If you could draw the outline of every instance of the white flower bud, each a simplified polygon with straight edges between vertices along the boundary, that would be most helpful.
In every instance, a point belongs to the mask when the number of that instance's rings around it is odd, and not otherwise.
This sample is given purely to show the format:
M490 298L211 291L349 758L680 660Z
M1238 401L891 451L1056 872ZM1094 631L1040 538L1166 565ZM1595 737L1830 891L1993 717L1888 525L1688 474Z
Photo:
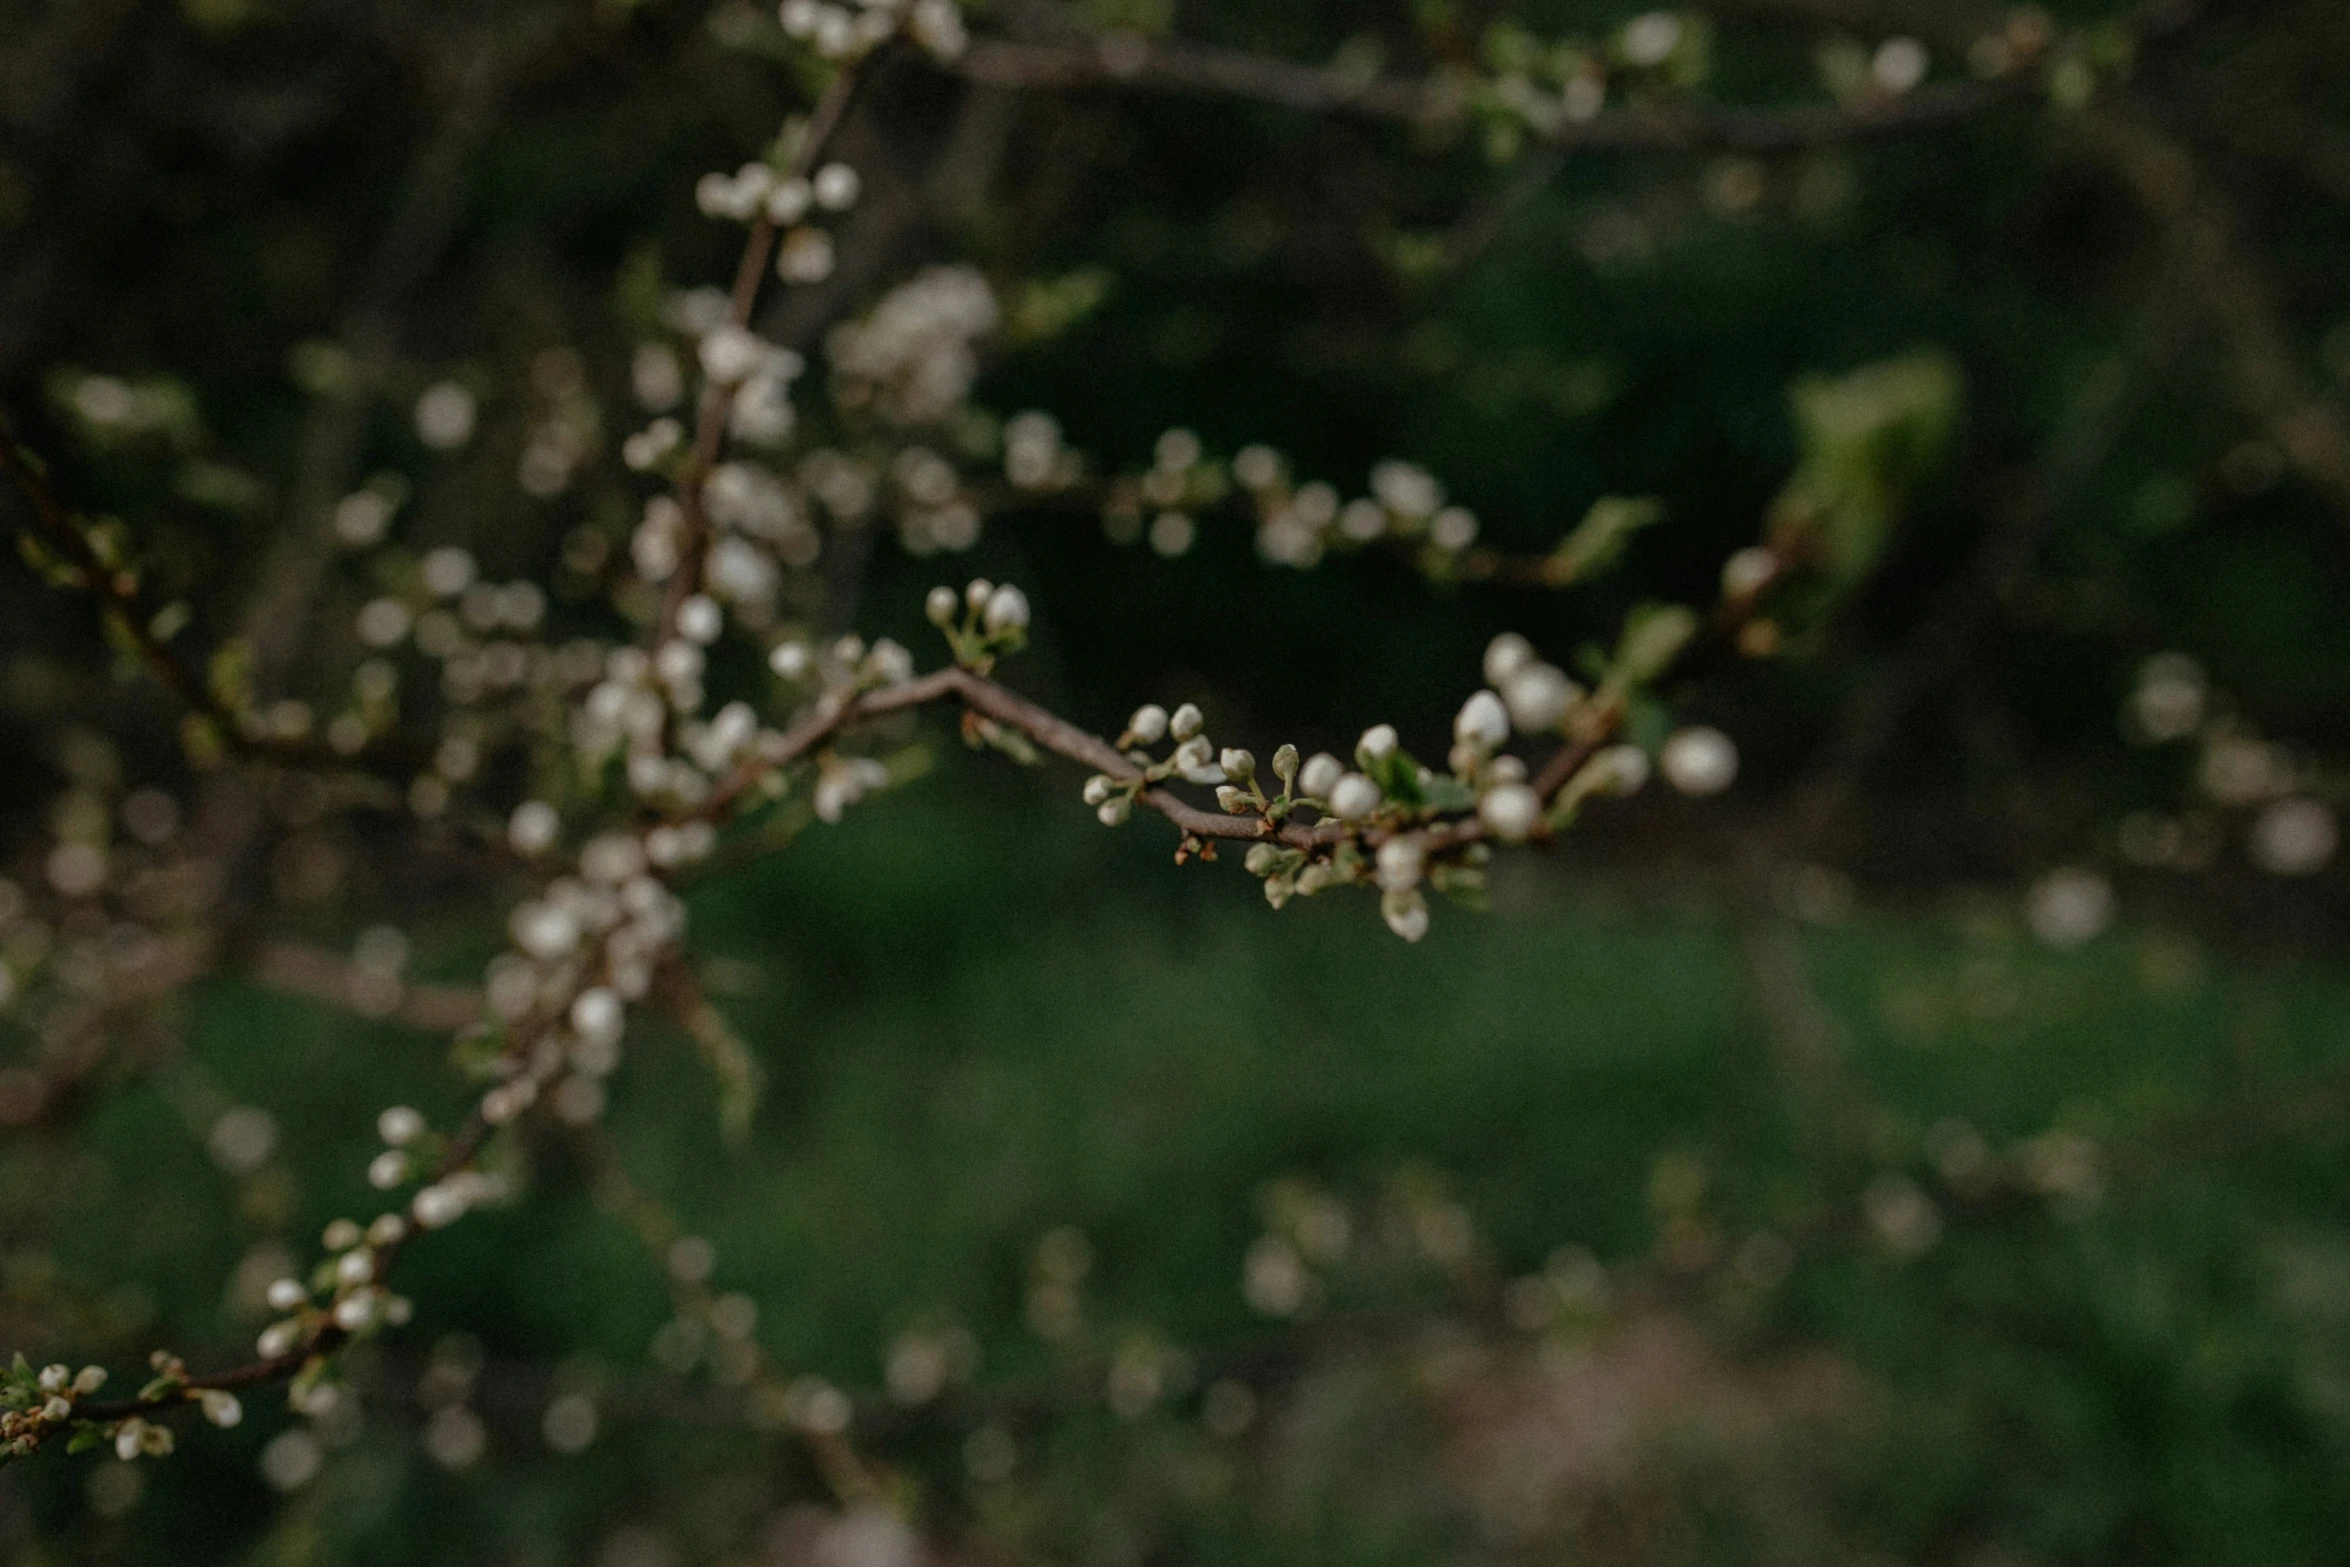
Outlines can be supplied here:
M1490 643L1483 658L1482 671L1488 684L1498 689L1504 688L1512 676L1534 660L1536 653L1526 638L1515 633L1503 633Z
M338 1260L336 1267L336 1275L340 1284L347 1287L362 1285L372 1280L375 1271L373 1253L363 1250L355 1250L347 1253Z
M694 594L685 599L678 609L677 626L679 634L692 643L707 646L717 641L723 629L723 613L717 601L705 594Z
M1430 925L1430 914L1425 898L1416 888L1402 892L1388 892L1382 896L1382 916L1391 930L1407 942L1416 943L1424 937Z
M1102 802L1095 813L1103 825L1113 827L1121 825L1128 820L1131 814L1131 800L1123 794Z
M560 817L554 807L545 801L529 800L518 806L509 821L508 836L510 844L518 854L533 856L544 852L554 844L560 832Z
M698 357L706 376L720 385L735 385L746 379L757 370L765 358L766 346L746 329L729 324L718 327L703 338L698 346Z
M1304 763L1298 778L1298 789L1301 795L1318 798L1326 797L1346 771L1342 762L1328 753L1317 753Z
M1327 794L1332 814L1341 819L1351 821L1367 818L1378 809L1384 797L1380 787L1366 775L1349 771L1338 779Z
M1376 880L1381 889L1391 893L1408 891L1419 884L1425 867L1425 854L1420 841L1413 837L1395 837L1381 845L1376 855Z
M388 1190L399 1185L407 1177L409 1165L408 1157L397 1149L388 1149L375 1156L368 1166L367 1178L370 1185L379 1190Z
M940 585L930 590L925 600L925 616L934 624L943 628L952 624L956 618L960 608L960 598L951 587Z
M103 1388L108 1374L104 1368L96 1365L84 1366L74 1379L73 1387L76 1394L83 1396L94 1395Z
M1505 680L1500 688L1511 721L1520 732L1538 734L1556 729L1581 694L1580 688L1554 665L1530 661Z
M1204 728L1204 715L1197 705L1188 702L1178 706L1171 718L1169 731L1178 742L1188 741L1199 735Z
M1158 704L1147 704L1135 710L1127 723L1127 732L1135 742L1144 745L1155 745L1169 733L1170 720L1167 711Z
M43 1368L37 1375L36 1382L41 1392L52 1394L61 1393L70 1383L70 1368L63 1364L53 1364Z
M1358 741L1358 756L1369 764L1382 761L1396 753L1399 746L1399 737L1394 727L1388 724L1379 724L1365 731Z
M1741 549L1730 556L1723 566L1721 585L1724 596L1733 599L1743 599L1761 590L1777 575L1779 568L1777 555L1768 547L1756 545Z
M1601 770L1599 775L1606 792L1618 795L1632 795L1645 786L1651 771L1650 759L1639 747L1627 744L1608 747L1593 758L1591 765Z
M1471 696L1457 715L1454 726L1455 737L1459 742L1489 751L1506 742L1510 733L1510 718L1501 698L1491 690L1480 690Z
M1212 744L1205 735L1195 735L1178 747L1172 759L1176 770L1187 776L1206 771L1212 766L1215 754ZM1221 781L1221 774L1210 782Z
M1088 806L1099 807L1110 798L1115 788L1114 782L1107 774L1096 774L1087 780L1083 790L1083 800Z
M263 1360L273 1360L290 1352L302 1341L302 1323L290 1319L271 1324L256 1339L256 1352Z
M1668 782L1682 793L1694 796L1711 796L1729 787L1737 775L1739 760L1735 744L1718 729L1700 726L1684 729L1671 736L1660 750L1659 763Z
M1219 753L1218 764L1227 777L1245 783L1254 777L1257 763L1252 753L1244 748L1226 748Z
M988 598L982 619L985 630L992 636L1025 629L1029 626L1031 614L1029 603L1022 590L1008 584L996 588Z
M624 1023L624 1009L618 996L610 989L599 986L582 992L573 1002L569 1014L571 1025L582 1039L602 1046L620 1038Z
M813 666L813 653L807 643L795 640L778 644L769 655L770 668L776 675L788 681L796 682L804 678Z
M270 1284L265 1295L266 1304L273 1310L281 1312L292 1311L304 1304L308 1297L308 1291L300 1282L292 1278L281 1278Z
M463 1196L446 1184L436 1184L419 1190L413 1201L413 1213L419 1225L426 1229L438 1229L446 1226L462 1216L466 1206Z
M419 1139L426 1130L425 1120L419 1112L408 1106L391 1106L378 1116L377 1129L382 1140L393 1148L405 1147Z
M1496 838L1509 843L1521 842L1530 835L1541 820L1542 808L1540 798L1532 788L1522 783L1503 783L1487 791L1479 801L1478 814L1481 821Z
M1216 797L1220 809L1231 815L1247 814L1252 801L1246 791L1235 785L1225 784L1216 788Z
M807 213L814 199L810 182L798 176L778 182L766 199L766 216L775 224L786 227L798 223Z
M232 1393L223 1389L204 1389L199 1396L204 1416L214 1426L224 1429L233 1428L241 1422L243 1411L240 1400Z
M70 1417L72 1410L72 1404L62 1396L52 1396L42 1407L41 1413L43 1418L52 1422L62 1421Z
M119 1460L126 1462L134 1461L140 1454L143 1423L134 1418L124 1421L117 1429L114 1440L115 1450Z
M861 191L861 180L855 169L844 163L834 162L817 171L811 183L811 190L815 203L826 210L836 212L845 210L855 203Z
M359 1332L372 1325L377 1317L377 1298L372 1291L363 1291L346 1297L335 1305L332 1315L334 1322L346 1332Z

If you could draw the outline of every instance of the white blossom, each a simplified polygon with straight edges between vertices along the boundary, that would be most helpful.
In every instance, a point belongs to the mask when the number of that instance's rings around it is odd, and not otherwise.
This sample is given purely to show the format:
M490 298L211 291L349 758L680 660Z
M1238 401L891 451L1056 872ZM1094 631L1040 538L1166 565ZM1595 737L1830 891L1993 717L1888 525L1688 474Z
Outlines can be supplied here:
M1347 772L1334 783L1327 794L1332 814L1342 820L1361 820L1373 814L1383 802L1383 793L1373 780L1360 772Z

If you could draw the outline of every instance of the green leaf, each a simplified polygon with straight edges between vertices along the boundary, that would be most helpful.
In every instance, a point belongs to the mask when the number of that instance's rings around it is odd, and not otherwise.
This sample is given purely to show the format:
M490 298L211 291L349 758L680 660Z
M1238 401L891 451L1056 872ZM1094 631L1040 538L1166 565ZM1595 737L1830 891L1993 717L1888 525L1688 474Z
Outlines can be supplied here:
M1954 443L1963 413L1963 380L1955 361L1938 349L1926 348L1837 377L1804 377L1791 388L1790 401L1802 455L1796 472L1773 510L1774 534L1794 534L1795 554L1813 562L1833 589L1848 588L1873 570L1916 489L1941 466Z

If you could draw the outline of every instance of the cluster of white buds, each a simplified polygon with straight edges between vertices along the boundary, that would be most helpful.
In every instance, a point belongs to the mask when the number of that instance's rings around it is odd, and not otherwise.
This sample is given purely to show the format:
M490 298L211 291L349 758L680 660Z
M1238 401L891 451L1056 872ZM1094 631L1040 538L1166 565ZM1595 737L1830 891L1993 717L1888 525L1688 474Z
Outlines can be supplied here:
M1469 548L1479 535L1474 513L1446 502L1444 486L1424 468L1398 460L1385 460L1373 468L1368 495L1346 502L1331 485L1318 481L1292 486L1287 462L1268 447L1250 446L1235 456L1232 472L1252 500L1258 519L1257 546L1268 563L1301 568L1315 566L1331 547L1356 548L1384 541L1412 542L1428 550L1438 563Z
M941 61L952 61L967 45L967 31L956 0L858 0L853 4L830 3L826 0L783 0L777 16L786 35L806 43L827 60L846 62L861 58L892 38L902 35Z
M1080 478L1083 469L1075 454L1066 448L1060 423L1051 414L1033 410L1018 414L1006 422L1003 432L1003 463L1006 479L1017 489L1032 492L1050 492L1066 488Z
M411 1230L410 1216L387 1211L363 1227L348 1217L332 1221L321 1235L326 1256L305 1280L284 1277L269 1285L264 1295L270 1310L284 1314L264 1328L256 1340L256 1352L265 1360L276 1360L306 1348L331 1327L353 1337L409 1321L413 1308L407 1298L389 1292L382 1279L382 1253L401 1244ZM205 1413L215 1424L233 1425L242 1415L232 1401L191 1392L189 1397L204 1397ZM371 1165L370 1180L380 1187L398 1183L378 1178L378 1170Z
M925 598L925 615L945 636L957 662L965 667L984 670L998 657L1025 647L1032 612L1026 594L1016 586L975 577L960 593L946 585L935 586Z
M972 548L981 534L981 513L963 493L962 478L952 463L928 446L916 444L902 449L891 464L901 546L911 555L920 556L942 551L959 552Z
M870 412L897 426L928 426L942 423L964 404L979 369L977 344L997 328L1001 312L991 287L976 269L966 266L933 267L887 293L862 319L835 326L825 342L835 381L835 395L843 410Z
M2175 812L2139 811L2122 820L2118 836L2122 857L2135 865L2179 871L2198 871L2213 862L2234 826L2240 825L2245 856L2259 870L2281 877L2315 876L2334 860L2342 844L2338 809L2345 793L2340 778L2328 776L2309 755L2293 745L2268 738L2214 687L2200 664L2188 655L2171 651L2146 659L2122 708L2124 737L2145 745L2192 744L2191 799Z
M75 1420L78 1401L101 1390L108 1376L104 1368L91 1364L76 1372L64 1364L51 1364L34 1371L19 1356L12 1367L0 1372L0 1456L25 1456L34 1451L51 1432L67 1428ZM167 1431L164 1450L168 1450Z
M1536 735L1557 734L1587 693L1559 668L1540 659L1525 638L1506 632L1488 645L1483 662L1483 674L1506 708L1509 721L1521 734Z

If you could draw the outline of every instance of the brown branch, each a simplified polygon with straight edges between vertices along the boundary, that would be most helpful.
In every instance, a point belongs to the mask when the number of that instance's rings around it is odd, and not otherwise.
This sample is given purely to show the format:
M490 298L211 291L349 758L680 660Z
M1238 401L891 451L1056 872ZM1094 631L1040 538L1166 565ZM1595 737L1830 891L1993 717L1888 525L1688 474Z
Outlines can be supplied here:
M334 952L297 943L281 942L264 946L253 956L253 978L272 989L356 1011L363 1015L423 1031L453 1033L482 1019L485 1002L477 989L465 986L409 983L394 977L369 974Z
M151 618L140 607L135 573L110 566L52 489L43 465L0 424L0 468L27 498L31 519L27 533L68 568L153 676L219 735L224 748L249 760L322 771L355 770L400 776L401 747L379 742L347 756L318 741L256 734L199 673L182 660L154 630Z
M2238 397L2247 412L2263 425L2296 472L2344 517L2350 517L2350 421L2303 365L2274 289L2242 242L2242 224L2222 190L2202 172L2191 149L2162 130L2148 114L2119 101L2082 117L2084 133L2148 212L2171 229L2173 241L2198 279L2198 301L2225 339L2233 361Z
M1458 118L1468 105L1457 87L1440 81L1366 80L1343 72L1210 45L1113 37L1078 43L1038 43L999 38L979 39L945 68L974 82L997 88L1056 90L1108 87L1239 97L1308 113L1340 113L1389 122L1428 124ZM1956 83L1862 104L1743 109L1714 108L1624 109L1535 129L1538 142L1560 150L1781 153L1959 123L2006 104L2028 101L2038 87L2035 78L2019 75L1995 81Z
M702 492L722 448L736 389L713 382L705 387L698 409L693 448L676 484L686 533L680 563L668 586L658 633L664 642L675 635L677 618L685 602L700 589L710 536ZM834 77L814 111L786 172L786 178L809 176L840 126L866 74L868 60L845 66ZM752 219L730 296L730 322L738 329L748 330L778 237L777 225L762 210Z

